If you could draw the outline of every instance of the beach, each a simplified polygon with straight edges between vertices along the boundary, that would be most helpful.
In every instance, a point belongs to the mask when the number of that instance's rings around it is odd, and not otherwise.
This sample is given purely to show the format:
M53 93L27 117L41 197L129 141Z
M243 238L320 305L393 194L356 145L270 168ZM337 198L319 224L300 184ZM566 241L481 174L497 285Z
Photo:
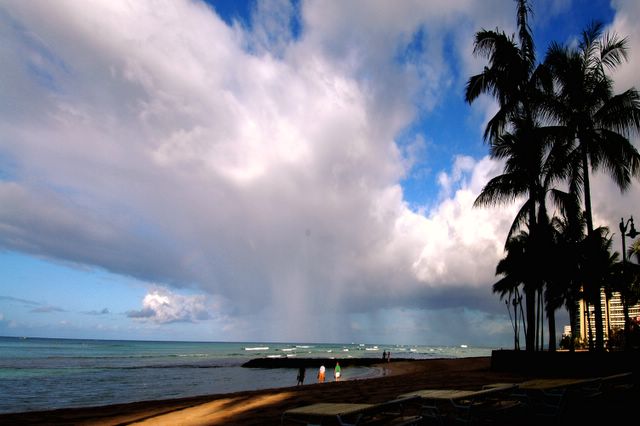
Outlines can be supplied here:
M134 424L163 425L272 425L280 424L282 414L285 410L319 402L379 403L395 399L401 394L425 388L478 389L488 383L516 383L535 377L529 374L491 370L491 357L420 360L378 364L382 377L335 382L330 373L326 383L315 383L315 375L308 371L306 385L166 400L160 400L102 406L96 400L96 407L21 413L0 415L0 424L101 425ZM599 401L603 413L607 413L607 419L623 418L632 408L624 402L639 397L635 388L630 394ZM580 407L575 407L572 419L584 412Z

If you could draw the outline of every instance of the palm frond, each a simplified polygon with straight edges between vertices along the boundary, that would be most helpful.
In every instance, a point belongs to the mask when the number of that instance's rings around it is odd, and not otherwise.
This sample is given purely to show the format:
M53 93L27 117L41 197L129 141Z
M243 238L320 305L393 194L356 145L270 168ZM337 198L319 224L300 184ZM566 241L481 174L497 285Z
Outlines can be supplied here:
M474 207L489 207L504 203L513 202L518 196L522 194L523 185L520 183L518 178L509 174L504 174L492 178L485 186L474 202Z
M528 22L528 15L533 13L530 7L526 0L519 0L517 10L517 22L520 45L524 60L529 65L529 69L532 70L535 63L535 47L532 35L532 32Z
M600 43L600 61L603 65L612 70L624 62L628 61L628 48L627 50L628 43L627 38L620 38L614 33L605 33Z
M601 127L615 131L629 137L631 131L635 133L640 133L640 95L635 88L631 88L620 94L613 96L604 103L594 115L594 121Z
M602 128L599 133L599 141L590 147L590 158L593 170L597 170L602 166L622 191L626 190L630 186L632 177L636 176L640 176L640 154L629 140L618 133L610 131Z

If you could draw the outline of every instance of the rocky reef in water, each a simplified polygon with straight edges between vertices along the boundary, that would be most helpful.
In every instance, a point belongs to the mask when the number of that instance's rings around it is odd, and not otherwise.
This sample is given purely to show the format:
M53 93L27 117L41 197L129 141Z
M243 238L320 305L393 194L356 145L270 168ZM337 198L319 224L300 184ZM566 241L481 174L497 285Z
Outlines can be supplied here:
M298 368L302 367L311 368L318 368L323 364L325 367L334 366L337 361L343 367L355 366L368 367L376 364L387 363L381 357L377 358L305 358L289 357L267 358L258 358L252 359L243 364L242 367L253 368ZM391 358L389 362L410 361L415 361L415 359L407 358Z

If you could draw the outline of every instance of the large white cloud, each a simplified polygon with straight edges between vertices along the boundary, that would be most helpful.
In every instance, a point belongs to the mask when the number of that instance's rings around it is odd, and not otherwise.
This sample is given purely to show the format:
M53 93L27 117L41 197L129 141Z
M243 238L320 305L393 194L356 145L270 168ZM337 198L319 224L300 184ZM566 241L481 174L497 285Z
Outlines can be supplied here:
M156 323L187 322L192 322L208 320L212 318L212 311L216 311L219 308L215 304L207 301L206 297L202 295L190 296L186 296L175 294L168 290L163 288L156 288L145 295L143 299L141 309L127 312L128 317L137 319L143 321L152 321Z
M11 83L0 86L0 166L5 177L0 183L0 245L5 248L91 265L175 288L189 287L225 300L224 314L236 320L226 325L239 338L321 336L327 326L337 330L356 314L360 320L407 306L413 309L475 309L490 312L500 309L489 289L514 208L474 209L471 204L486 181L500 169L492 160L459 157L450 172L440 174L441 199L426 211L410 210L399 183L412 163L395 139L419 114L431 111L450 89L459 91L466 76L480 65L469 56L473 33L477 28L513 25L512 1L407 2L305 2L301 4L302 33L296 38L289 32L288 21L295 12L288 2L260 3L251 28L227 25L208 6L195 1L154 2L89 1L10 1L0 7L0 79ZM205 319L205 315L159 314L158 297L150 295L137 316L154 313L158 322ZM453 45L464 69L456 76L443 51ZM358 332L348 327L339 340ZM411 49L412 43L421 43L424 49Z
M622 193L607 175L598 174L595 179L592 191L594 195L593 205L596 223L608 226L613 237L613 249L620 253L622 249L618 225L622 217L626 220L635 215L636 219L640 218L640 211L638 207L640 203L640 183L637 178L632 182L632 186ZM627 61L617 68L612 75L615 82L615 92L619 93L633 87L640 91L640 75L638 71L640 67L640 29L638 25L640 21L640 5L637 1L615 0L610 3L616 12L614 22L607 27L607 31L615 33L620 37L626 38L629 56ZM640 150L640 135L632 134L631 139L636 149ZM631 244L628 238L626 244Z

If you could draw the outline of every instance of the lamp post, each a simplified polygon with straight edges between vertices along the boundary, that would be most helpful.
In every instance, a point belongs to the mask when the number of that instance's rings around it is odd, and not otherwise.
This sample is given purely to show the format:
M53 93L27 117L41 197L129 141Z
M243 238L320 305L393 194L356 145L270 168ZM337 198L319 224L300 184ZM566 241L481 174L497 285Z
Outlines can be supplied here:
M622 271L623 282L626 286L626 252L625 235L633 239L637 237L640 233L634 227L633 217L632 216L625 222L624 218L622 218L619 224L619 228L621 233L622 249L622 258L623 260ZM626 295L622 294L622 298L625 321L624 330L625 348L628 348L629 329L628 318L628 308L626 299ZM627 234L627 228L630 224L631 226Z
M505 300L505 304L507 308L514 332L514 350L520 350L519 339L518 311L517 311L519 304L521 307L522 297L518 293L516 288L516 293L511 299L511 292L509 298L510 299ZM514 315L513 318L511 314L511 309L510 305L513 305Z
M632 216L625 222L623 217L620 222L619 227L621 233L622 245L622 249L623 265L627 264L626 263L626 251L625 236L627 236L633 239L633 238L637 237L640 233L636 230L634 226L633 218ZM629 223L631 227L628 233L626 233Z

